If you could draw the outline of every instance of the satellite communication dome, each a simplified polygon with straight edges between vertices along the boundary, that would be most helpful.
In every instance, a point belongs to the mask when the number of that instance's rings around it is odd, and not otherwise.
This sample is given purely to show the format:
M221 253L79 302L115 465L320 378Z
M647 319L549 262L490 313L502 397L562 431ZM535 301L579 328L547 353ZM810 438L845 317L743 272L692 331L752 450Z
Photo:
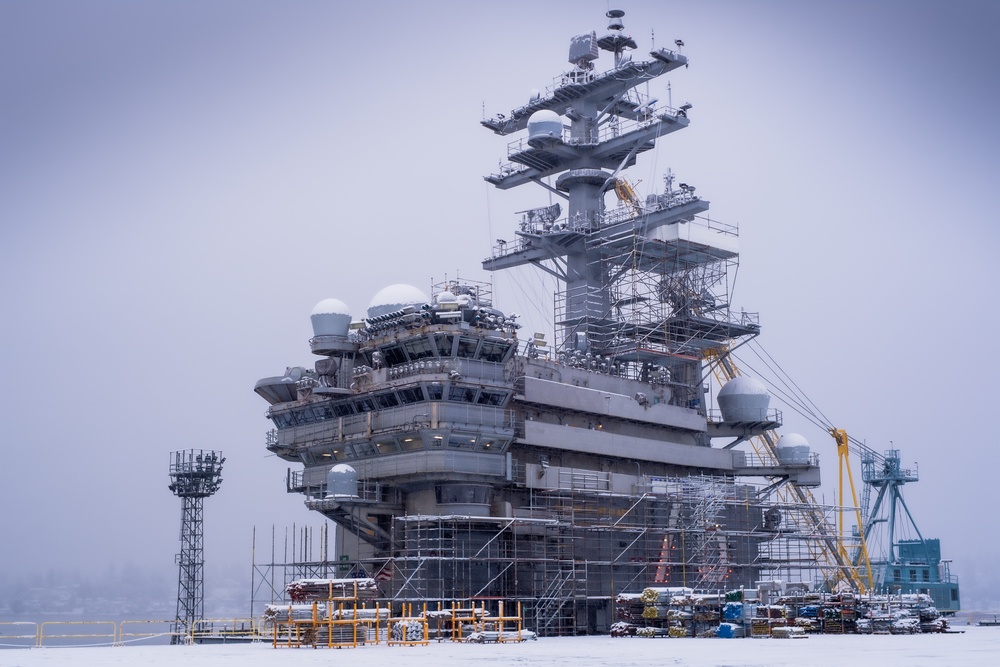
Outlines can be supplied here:
M781 436L775 446L777 457L781 465L807 465L809 461L810 449L809 443L805 437L797 433L788 433Z
M550 110L541 110L532 114L527 122L528 138L528 142L543 140L561 141L563 128L562 120L558 114Z
M411 285L403 284L394 284L380 290L372 299L367 311L367 318L372 318L394 312L410 305L422 305L428 303L429 299L421 290Z
M760 382L752 378L742 376L734 378L725 384L720 390L717 397L724 422L753 422L766 421L767 411L770 397L765 386Z
M348 496L353 497L358 497L358 481L357 474L354 468L345 464L337 464L331 468L327 475L327 498Z
M347 336L351 318L347 304L337 299L330 298L319 302L314 308L311 315L311 320L315 336Z
M448 290L443 291L438 293L435 298L437 304L452 303L458 303L458 297Z

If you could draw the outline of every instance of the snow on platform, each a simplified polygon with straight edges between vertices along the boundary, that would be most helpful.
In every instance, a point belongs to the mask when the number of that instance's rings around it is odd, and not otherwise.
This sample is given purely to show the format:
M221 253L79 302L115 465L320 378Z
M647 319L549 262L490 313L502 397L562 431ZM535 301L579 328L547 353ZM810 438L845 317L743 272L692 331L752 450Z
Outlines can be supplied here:
M372 645L351 649L273 648L268 644L218 645L16 649L0 650L0 667L26 667L45 666L104 667L142 665L146 667L259 667L328 665L374 661L367 664L386 664L403 659L408 667L438 667L442 664L467 664L488 659L493 666L602 667L612 665L706 667L737 665L744 667L831 667L904 664L908 667L953 667L993 665L1000 654L1000 632L995 628L969 627L957 634L816 636L794 641L778 639L611 638L607 637L546 638L518 644L433 643L423 647Z

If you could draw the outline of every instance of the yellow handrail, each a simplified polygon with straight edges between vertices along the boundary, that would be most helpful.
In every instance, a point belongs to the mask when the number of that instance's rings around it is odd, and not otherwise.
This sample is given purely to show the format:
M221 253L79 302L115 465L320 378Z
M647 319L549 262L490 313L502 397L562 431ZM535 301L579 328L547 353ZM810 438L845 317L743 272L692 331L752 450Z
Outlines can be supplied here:
M38 635L38 646L43 646L46 639L96 639L109 638L111 644L115 643L117 639L117 626L115 622L111 621L50 621L41 623ZM110 634L98 632L90 633L50 634L46 634L46 628L52 626L110 626L111 630Z
M31 634L18 635L2 634L3 639L32 639L31 646L35 647L39 646L39 638L40 628L38 624L34 622L20 621L0 621L0 626L7 626L5 625L15 626L28 625L33 626L34 632ZM12 644L11 645L3 644L9 646L21 646Z

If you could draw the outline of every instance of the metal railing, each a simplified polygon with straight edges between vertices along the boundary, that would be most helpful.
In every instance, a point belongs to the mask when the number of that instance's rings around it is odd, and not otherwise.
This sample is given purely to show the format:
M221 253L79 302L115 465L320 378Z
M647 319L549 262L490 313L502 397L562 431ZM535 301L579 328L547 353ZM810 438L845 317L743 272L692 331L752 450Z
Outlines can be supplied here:
M40 648L48 646L123 646L129 643L144 642L160 638L181 638L181 643L198 643L204 640L236 640L245 641L265 638L257 622L250 618L206 619L197 621L187 631L179 632L173 630L177 620L144 620L136 619L119 621L48 621L40 623L28 621L0 621L0 648ZM16 629L13 633L3 630L8 626Z
M14 621L15 622L0 621L0 647L9 647L13 648L22 647L28 648L38 646L40 629L38 624L34 622ZM32 631L30 634L11 634L3 629L8 626L30 626ZM30 640L30 644L26 642L9 643L10 640Z
M61 640L86 640L85 643L93 645L102 644L116 644L118 637L118 625L113 621L48 621L41 624L38 630L37 646L44 646L46 641ZM63 632L53 632L60 628ZM87 632L88 628L95 631Z

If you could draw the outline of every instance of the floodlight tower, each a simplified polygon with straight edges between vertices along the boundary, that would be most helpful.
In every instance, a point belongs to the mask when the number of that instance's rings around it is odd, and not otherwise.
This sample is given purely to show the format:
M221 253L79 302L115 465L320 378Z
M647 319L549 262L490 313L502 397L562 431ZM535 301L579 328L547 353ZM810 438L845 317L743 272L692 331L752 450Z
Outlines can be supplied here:
M176 558L179 568L177 608L172 643L178 643L179 638L190 630L195 620L202 618L204 614L204 591L203 500L218 490L222 483L221 472L225 459L220 451L191 449L171 453L169 474L171 479L169 489L182 499L181 529L180 533L181 549Z

